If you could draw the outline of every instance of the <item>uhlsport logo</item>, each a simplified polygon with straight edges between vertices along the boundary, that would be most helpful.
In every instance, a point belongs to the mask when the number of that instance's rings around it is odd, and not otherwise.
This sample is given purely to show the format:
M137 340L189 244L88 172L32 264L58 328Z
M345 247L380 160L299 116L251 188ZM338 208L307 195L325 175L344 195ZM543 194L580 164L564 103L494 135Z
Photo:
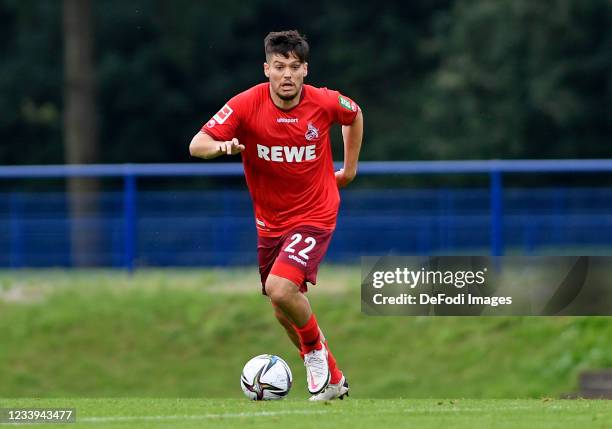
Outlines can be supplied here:
M318 138L319 136L319 130L311 123L313 122L309 122L307 126L308 127L307 131L305 135L306 140L311 141Z

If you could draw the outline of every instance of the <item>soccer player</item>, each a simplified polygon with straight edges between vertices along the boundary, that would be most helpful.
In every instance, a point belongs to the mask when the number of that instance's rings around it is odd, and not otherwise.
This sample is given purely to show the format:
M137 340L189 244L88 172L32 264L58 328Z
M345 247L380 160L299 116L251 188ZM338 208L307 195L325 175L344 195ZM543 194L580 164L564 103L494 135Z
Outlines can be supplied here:
M361 110L354 101L336 91L303 84L307 75L309 46L304 37L296 31L270 32L264 40L266 61L262 68L269 82L259 84L231 98L193 138L190 144L191 156L208 159L224 155L241 155L248 187L253 201L258 240L258 258L263 294L269 297L277 319L300 352L306 368L310 400L330 400L348 395L349 386L332 353L305 294L308 283L316 284L317 269L326 252L334 230L340 200L338 189L349 184L355 178L363 131L363 119ZM334 172L329 134L330 128L335 123L341 124L344 144L344 168Z

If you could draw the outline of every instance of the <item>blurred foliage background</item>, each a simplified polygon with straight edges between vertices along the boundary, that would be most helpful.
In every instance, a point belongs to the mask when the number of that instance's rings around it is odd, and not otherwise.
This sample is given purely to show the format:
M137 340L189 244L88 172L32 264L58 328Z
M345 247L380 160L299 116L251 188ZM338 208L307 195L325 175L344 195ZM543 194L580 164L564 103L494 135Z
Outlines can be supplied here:
M91 17L94 39L95 96L99 150L93 162L188 162L187 145L192 135L234 94L262 81L263 39L269 31L298 28L311 43L309 83L338 89L358 101L366 116L366 142L363 149L363 160L394 159L579 158L612 157L612 3L608 0L456 0L426 0L353 3L337 0L316 0L297 5L263 0L242 1L234 0L216 1L110 0L92 3ZM30 1L0 0L0 164L41 164L65 162L62 118L64 113L63 86L64 80L62 2L51 0Z
M362 160L391 160L521 158L612 158L612 2L608 0L427 0L372 2L324 0L285 4L268 0L237 1L139 0L0 0L0 165L81 163L191 162L187 147L192 135L234 94L262 81L263 39L269 31L298 28L311 43L309 83L341 90L360 104L367 120ZM247 278L244 272L146 273L130 277L116 272L0 273L0 344L12 345L0 348L0 396L173 396L240 396L236 377L246 357L266 351L283 353L297 369L301 364L274 320L267 302L253 293L258 280L253 268ZM322 283L345 286L339 290L317 289L330 295L317 300L340 358L362 396L451 397L539 397L573 391L577 375L585 369L612 366L608 318L372 318L360 314L358 291L359 271L331 269ZM79 199L79 191L97 192L95 185L71 187L72 248L80 259L99 244L96 228L80 234L77 220L100 210L91 200ZM66 40L80 41L86 29L92 32L91 71L74 63L77 80L67 86ZM78 132L68 133L67 104L69 89L91 80L91 121L80 121L78 108L71 120ZM398 176L371 180L374 185L447 184L448 177L425 179ZM212 189L227 185L227 178L212 179L205 185ZM454 183L483 185L487 179L468 177ZM79 155L80 144L97 146ZM33 217L45 219L45 212L33 210ZM73 264L86 266L92 261L76 259ZM546 181L539 174L529 185Z

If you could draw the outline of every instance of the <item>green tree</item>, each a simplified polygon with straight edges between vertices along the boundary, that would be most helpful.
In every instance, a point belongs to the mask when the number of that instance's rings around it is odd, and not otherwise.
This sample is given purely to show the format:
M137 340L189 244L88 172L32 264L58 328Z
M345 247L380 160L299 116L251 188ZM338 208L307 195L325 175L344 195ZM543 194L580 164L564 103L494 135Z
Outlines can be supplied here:
M577 0L560 0L541 2L522 0L478 1L457 1L450 14L438 18L436 35L432 40L432 50L441 60L440 66L427 78L423 95L425 101L421 118L428 144L424 152L431 158L526 158L608 157L612 155L612 148L604 142L610 138L610 76L612 61L611 13L612 4L604 0L585 2Z
M97 136L98 132L96 101L95 94L96 90L95 69L93 58L94 33L92 23L92 9L90 0L63 0L64 70L64 155L66 164L94 164L100 161ZM71 215L71 238L73 263L78 266L87 266L96 265L95 257L99 243L98 229L92 219L96 218L98 210L97 202L100 186L99 178L70 177L67 181Z
M0 0L0 51L2 55L0 62L0 132L0 163L5 165L59 163L63 163L62 126L62 66L61 3L50 1L25 2L17 0Z
M190 136L232 95L262 81L263 39L269 30L297 28L308 36L312 47L308 82L341 90L359 102L365 113L366 129L363 159L409 159L580 157L610 157L612 21L612 4L607 0L549 0L537 2L525 0L416 0L408 3L393 0L383 3L314 0L301 10L269 0L225 1L106 0L92 5L96 43L94 56L98 97L100 157L101 162L190 162L186 147ZM61 3L51 0L32 2L0 0L0 93L0 138L9 144L0 145L1 163L62 163L62 34Z

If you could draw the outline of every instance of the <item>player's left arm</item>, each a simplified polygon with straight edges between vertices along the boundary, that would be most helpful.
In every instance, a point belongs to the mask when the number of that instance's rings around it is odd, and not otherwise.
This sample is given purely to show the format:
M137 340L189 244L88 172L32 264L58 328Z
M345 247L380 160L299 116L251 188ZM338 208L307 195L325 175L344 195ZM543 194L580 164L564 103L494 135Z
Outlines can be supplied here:
M342 126L342 133L344 144L344 167L335 173L336 181L339 188L345 187L346 186L353 181L357 173L358 160L363 136L363 115L361 109L358 109L356 116L351 124Z

